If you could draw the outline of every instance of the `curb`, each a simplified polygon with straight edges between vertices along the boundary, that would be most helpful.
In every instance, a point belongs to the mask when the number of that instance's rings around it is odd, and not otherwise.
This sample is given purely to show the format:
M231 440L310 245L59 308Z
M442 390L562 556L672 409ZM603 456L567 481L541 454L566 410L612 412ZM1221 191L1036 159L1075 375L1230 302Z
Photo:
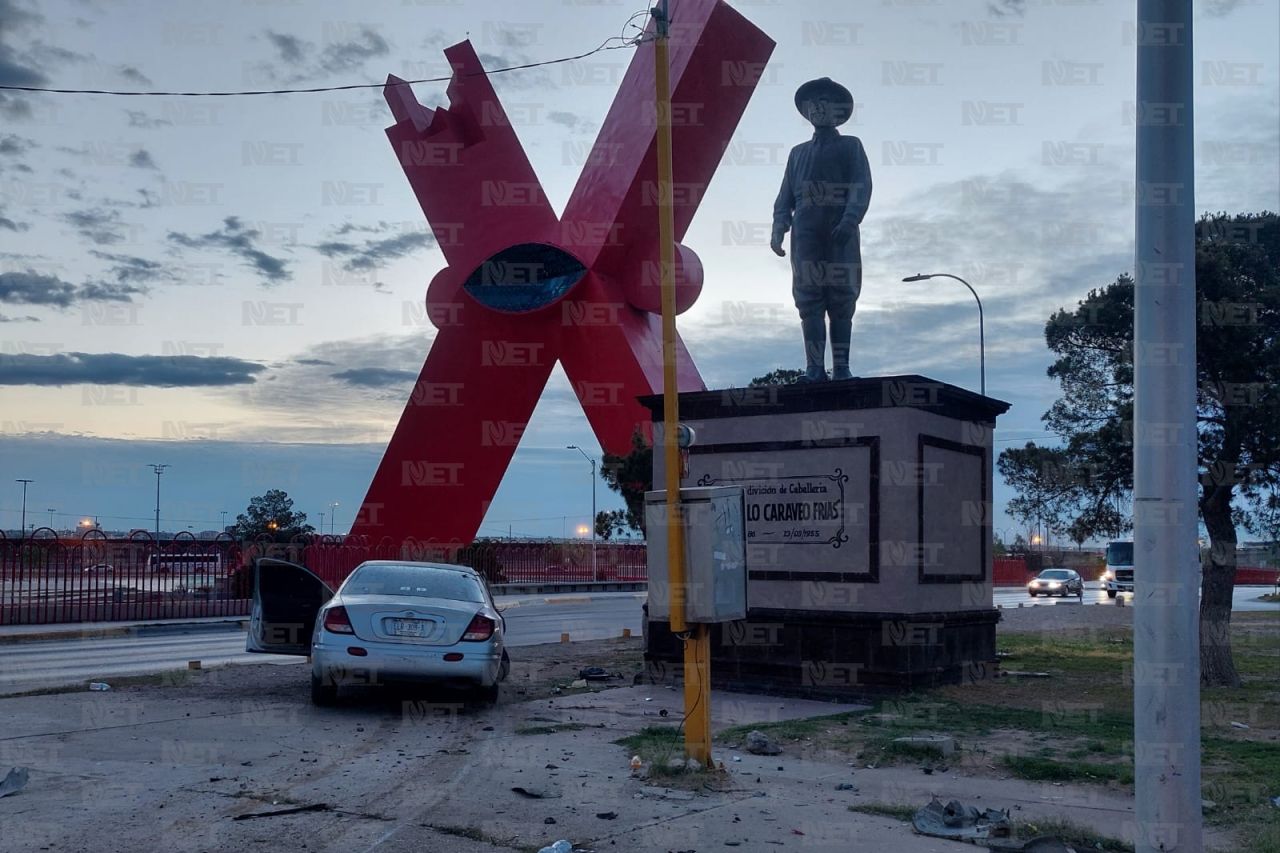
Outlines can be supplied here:
M527 583L490 584L490 591L495 597L501 595L533 595L563 593L621 592L646 592L648 587L647 581L630 582L604 581L600 582Z
M100 623L84 623L85 627L79 628L67 627L55 630L6 634L0 628L0 646L15 645L32 642L73 639L98 639L183 633L208 633L235 630L246 631L249 619L245 617L208 622L168 622L133 624L105 627Z
M534 595L507 602L498 602L498 609L503 612L526 605L535 604L558 605L566 605L589 604L600 599L600 595L585 594L583 595L574 595L556 598ZM630 597L638 601L641 596L637 594Z

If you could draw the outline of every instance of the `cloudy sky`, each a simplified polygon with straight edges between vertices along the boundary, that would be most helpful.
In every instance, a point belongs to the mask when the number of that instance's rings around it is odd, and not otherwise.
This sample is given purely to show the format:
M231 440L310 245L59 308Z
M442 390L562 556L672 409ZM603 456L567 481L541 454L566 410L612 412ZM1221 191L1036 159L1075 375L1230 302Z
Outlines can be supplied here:
M314 522L337 501L337 530L348 527L433 338L421 304L426 284L444 262L382 131L391 119L377 89L319 94L207 98L0 94L0 476L31 478L27 520L64 525L95 514L108 529L148 526L155 493L149 462L165 462L165 528L206 530L268 487L285 487ZM1126 0L730 0L779 44L686 239L707 268L702 298L681 320L682 333L710 388L746 384L754 375L803 362L786 263L767 250L767 225L788 148L809 135L790 101L797 84L828 75L853 89L858 112L845 131L860 136L869 153L877 187L862 233L865 281L854 327L855 374L919 373L977 390L977 313L969 293L954 282L899 283L917 270L959 274L976 286L986 305L988 392L1014 404L996 432L997 448L1044 437L1039 418L1055 396L1041 329L1049 314L1131 269L1135 4ZM0 84L141 91L311 87L447 74L441 48L469 37L490 68L579 54L614 36L643 4L614 0L368 0L362 3L262 0L233 3L0 0ZM1235 212L1280 208L1280 105L1277 0L1207 0L1195 3L1197 208ZM493 76L494 83L554 207L563 208L630 56L626 48L566 64ZM557 369L486 520L485 534L560 535L589 517L589 469L568 444L598 449L564 376ZM21 490L15 483L0 488L0 527L17 527ZM442 103L442 85L419 84L415 94L428 107ZM1014 525L1002 512L1008 491L997 487L997 530ZM618 503L600 487L602 509Z

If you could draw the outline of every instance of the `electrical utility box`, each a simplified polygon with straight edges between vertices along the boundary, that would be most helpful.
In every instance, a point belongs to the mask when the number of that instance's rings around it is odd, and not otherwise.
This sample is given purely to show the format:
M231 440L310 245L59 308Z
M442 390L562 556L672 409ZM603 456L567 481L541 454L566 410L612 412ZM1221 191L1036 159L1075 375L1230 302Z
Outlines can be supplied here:
M686 589L686 620L691 623L715 623L745 619L747 614L746 536L744 490L740 487L681 488L681 505L684 529ZM670 619L670 592L667 553L667 511L665 491L650 491L645 493L645 507L648 577L648 615L650 619L666 620Z

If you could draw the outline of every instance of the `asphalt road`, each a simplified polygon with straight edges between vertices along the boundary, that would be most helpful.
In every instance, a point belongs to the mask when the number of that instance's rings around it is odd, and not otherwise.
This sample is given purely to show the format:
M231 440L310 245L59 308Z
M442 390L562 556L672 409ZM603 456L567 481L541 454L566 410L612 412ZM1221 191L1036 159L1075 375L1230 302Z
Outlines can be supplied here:
M0 646L0 695L81 683L92 680L109 682L114 677L145 674L185 668L188 661L198 660L206 667L232 663L299 662L301 658L245 653L243 632L225 624L143 630L131 636L37 641ZM645 592L547 595L499 598L507 619L508 643L514 647L560 642L562 632L570 634L570 640L595 640L619 636L625 627L638 636L641 631L641 607ZM1000 588L994 592L994 604L1004 607L1057 605L1063 598L1030 597L1023 589ZM1280 605L1256 601L1269 587L1243 587L1235 589L1235 611L1280 611ZM1088 583L1084 599L1085 604L1115 605L1095 583Z
M1280 604L1264 602L1256 600L1262 595L1272 591L1272 587L1256 586L1238 587L1234 590L1233 612L1258 611L1280 612ZM994 592L993 603L998 606L1008 607L1021 605L1030 606L1034 604L1051 605L1063 602L1064 598L1056 597L1038 596L1033 598L1022 588L997 588ZM1083 603L1090 604L1115 605L1115 601L1108 598L1098 582L1086 582ZM1127 604L1132 602L1132 594L1123 594ZM1065 601L1076 602L1076 598L1072 597Z
M152 673L186 668L188 661L199 660L204 667L236 663L294 663L303 658L245 653L245 634L229 623L188 627L143 631L131 636L38 641L0 646L0 695L92 681L109 682L114 677ZM605 639L619 636L625 627L639 637L641 630L641 609L645 592L497 598L506 615L508 644L514 647L560 642L562 633L569 633L571 641Z

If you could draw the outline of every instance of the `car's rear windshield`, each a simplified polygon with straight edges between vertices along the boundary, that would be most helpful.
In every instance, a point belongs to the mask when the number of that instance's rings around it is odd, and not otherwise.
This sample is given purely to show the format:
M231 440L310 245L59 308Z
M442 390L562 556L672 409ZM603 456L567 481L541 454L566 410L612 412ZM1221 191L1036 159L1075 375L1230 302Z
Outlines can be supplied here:
M1070 577L1070 573L1068 570L1056 569L1043 570L1039 576L1039 577L1044 579L1063 580Z
M475 577L451 570L417 566L389 565L367 565L357 568L342 589L347 594L405 596L435 598L476 603L485 602L484 590Z

